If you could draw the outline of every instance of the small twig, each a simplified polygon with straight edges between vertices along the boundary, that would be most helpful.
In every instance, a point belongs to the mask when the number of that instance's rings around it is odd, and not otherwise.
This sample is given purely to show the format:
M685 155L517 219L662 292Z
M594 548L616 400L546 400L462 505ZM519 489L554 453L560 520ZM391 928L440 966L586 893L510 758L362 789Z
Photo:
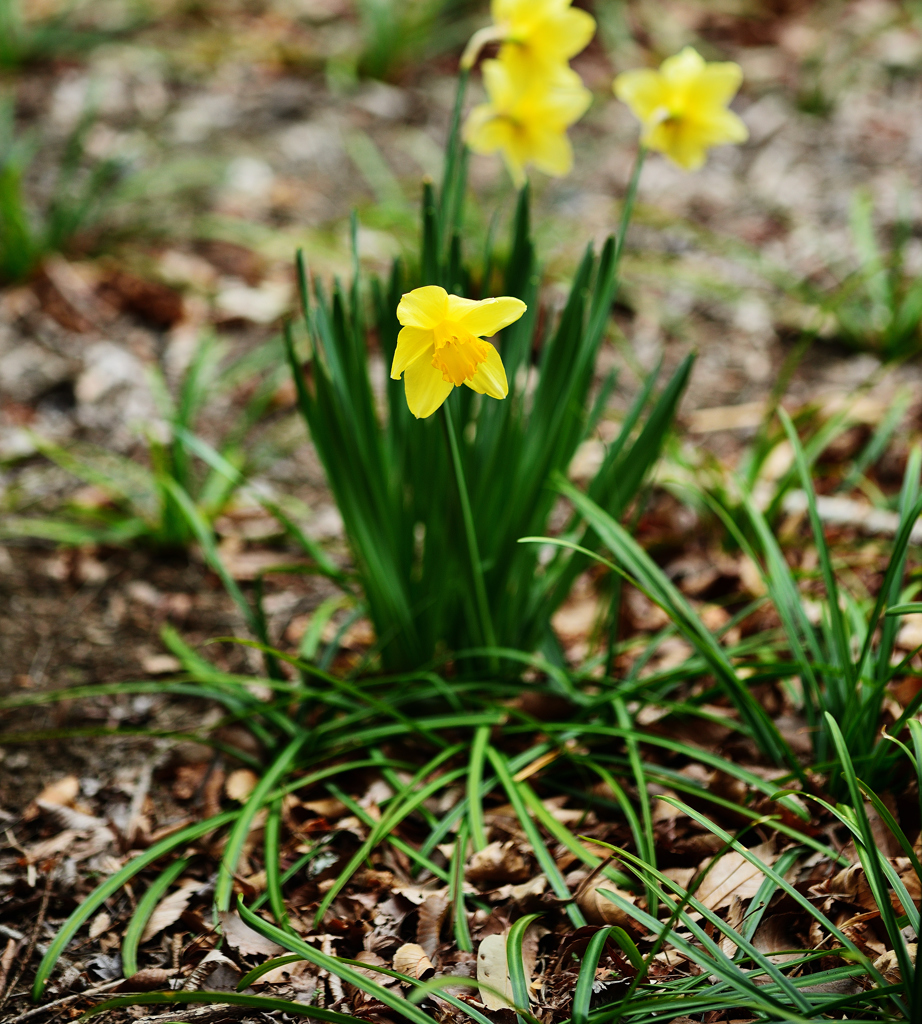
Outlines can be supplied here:
M38 937L44 922L51 894L51 872L46 877L46 882L38 915L25 952L19 962L17 970L5 993L0 998L0 1010L4 1006L9 997L15 989L26 967L31 960L36 948Z
M246 1015L249 1007L218 1003L185 1009L173 1008L166 1014L155 1015L136 1018L132 1024L161 1024L165 1020L184 1022L188 1024L209 1024L213 1022Z
M34 1007L8 1022L6 1024L20 1024L53 1009L59 1008L87 997L107 992L123 984L125 979L119 979L107 982L89 989L68 995L38 1007Z

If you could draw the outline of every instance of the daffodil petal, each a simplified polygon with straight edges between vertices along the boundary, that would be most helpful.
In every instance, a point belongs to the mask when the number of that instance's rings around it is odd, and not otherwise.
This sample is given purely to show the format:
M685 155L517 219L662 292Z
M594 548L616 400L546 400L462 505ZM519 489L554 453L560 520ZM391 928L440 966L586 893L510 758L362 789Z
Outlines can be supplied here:
M406 326L399 333L390 375L392 379L398 379L408 366L429 352L431 362L431 353L434 347L434 335L433 330L411 326Z
M498 116L496 108L490 103L484 103L473 108L467 118L463 132L463 138L470 149L476 153L488 154L504 147L508 134L508 125Z
M514 59L490 59L482 62L481 69L484 87L490 99L496 108L507 111L515 105L518 99L528 89L531 68L527 60ZM513 49L513 53L518 53L518 49ZM504 45L503 52L507 49Z
M476 300L451 294L449 293L446 320L456 323L460 323L463 316L479 305L482 300Z
M742 143L747 141L749 137L748 129L743 121L732 111L725 109L718 109L710 111L698 121L697 129L708 147L732 143Z
M707 66L703 58L692 46L687 46L679 53L668 58L661 64L659 73L672 86L690 83L700 76Z
M621 73L616 78L613 86L616 97L627 105L638 120L645 121L664 103L665 85L661 75L652 69L636 69Z
M496 399L504 399L508 393L508 383L504 367L498 351L492 344L487 343L489 350L486 360L480 364L473 377L465 382L468 387L481 394L485 394Z
M734 98L742 83L743 77L742 67L733 62L716 62L707 64L688 88L687 101L690 107L724 107Z
M666 123L656 126L644 134L644 144L650 148L661 152L680 168L691 171L700 168L706 160L707 149L702 140L700 132L689 130L686 125Z
M551 176L560 177L566 176L572 168L573 162L573 152L571 144L566 134L558 132L546 132L536 136L532 156L533 162L538 169Z
M525 303L515 297L496 297L480 301L460 300L456 314L450 317L472 334L479 337L490 337L521 317L527 308ZM466 308L460 304L465 303Z
M447 293L443 287L431 285L418 288L403 295L397 309L397 320L404 326L431 329L444 320L447 307Z
M443 403L453 389L453 383L444 381L441 372L433 366L430 360L420 358L409 364L404 373L406 399L411 413L417 418L426 418L436 411Z
M526 45L533 54L535 59L543 63L558 61L567 61L585 48L595 33L596 23L594 18L584 10L566 8L548 16L536 25Z

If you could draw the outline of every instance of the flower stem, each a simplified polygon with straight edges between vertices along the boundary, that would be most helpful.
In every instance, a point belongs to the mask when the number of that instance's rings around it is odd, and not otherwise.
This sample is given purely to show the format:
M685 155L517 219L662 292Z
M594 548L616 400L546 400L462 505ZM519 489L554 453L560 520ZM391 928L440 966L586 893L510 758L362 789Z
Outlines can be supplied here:
M495 647L496 641L487 596L469 496L461 460L460 450L449 404L447 400L443 405L444 417L449 445L460 501L472 573L477 608L481 627L482 639L486 646Z
M638 149L628 187L623 204L620 223L616 240L616 250L615 255L616 265L620 262L630 221L632 217L635 200L641 172L647 150L642 144Z

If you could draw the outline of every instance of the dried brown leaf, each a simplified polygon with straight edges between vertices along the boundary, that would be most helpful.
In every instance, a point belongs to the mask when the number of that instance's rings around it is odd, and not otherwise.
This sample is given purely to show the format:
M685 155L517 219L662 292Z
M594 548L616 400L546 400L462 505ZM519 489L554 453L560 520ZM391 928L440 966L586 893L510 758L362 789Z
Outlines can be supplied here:
M615 925L627 929L632 926L631 916L598 892L601 887L630 901L634 899L633 894L618 887L606 879L590 876L581 885L575 896L576 902L589 924L598 925Z
M105 911L101 911L91 922L88 933L90 939L96 939L110 928L112 920L109 914Z
M824 899L823 906L824 912L828 912L837 902L846 903L866 911L873 911L877 909L877 905L866 878L864 869L858 862L841 870L827 880L810 887L810 894Z
M45 786L36 799L36 802L40 801L44 803L68 806L72 805L79 793L80 787L79 779L73 775L68 775Z
M441 930L449 904L447 895L431 895L420 906L418 914L417 933L417 941L429 957L434 956L439 943Z
M117 991L135 992L142 991L153 991L166 988L168 980L179 972L174 968L145 968L138 971L120 985Z
M480 943L477 956L477 979L481 1001L487 1009L494 1011L510 1007L513 1003L513 995L511 979L509 973L506 952L506 935L487 935Z
M733 896L748 900L755 895L762 883L764 875L760 868L735 851L731 851L710 862L710 868L696 891L696 897L708 909L719 910L729 905ZM763 847L751 851L769 866L776 858L775 852Z
M232 771L225 781L225 791L228 797L240 803L244 803L258 783L259 779L254 771L243 768Z
M419 980L434 972L434 966L422 946L416 943L405 943L395 952L393 960L393 968L400 973L412 978Z
M218 914L222 932L229 946L237 950L242 956L276 956L284 952L283 947L266 938L244 923L235 911L230 912L226 911Z
M238 966L218 950L212 948L189 976L183 986L185 991L197 991L203 987L210 991L229 991L235 988L240 975Z
M894 950L888 950L874 961L873 965L884 977L887 983L897 985L901 984L902 979L898 959ZM907 949L910 960L915 964L917 955L917 944L907 943Z
M465 872L467 880L482 888L511 882L516 883L526 881L530 876L530 867L512 840L505 843L494 841L482 850L477 851L471 856Z
M195 890L202 884L197 880L187 880L161 900L155 908L148 921L141 939L141 943L147 942L161 931L176 922L187 907Z

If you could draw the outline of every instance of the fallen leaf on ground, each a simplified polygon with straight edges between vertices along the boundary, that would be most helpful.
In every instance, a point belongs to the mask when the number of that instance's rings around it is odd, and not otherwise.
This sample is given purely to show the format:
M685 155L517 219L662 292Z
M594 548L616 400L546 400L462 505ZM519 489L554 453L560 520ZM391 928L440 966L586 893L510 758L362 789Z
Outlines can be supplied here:
M141 943L147 942L161 931L176 922L186 909L194 891L202 885L198 880L188 880L158 903L148 921L141 939Z
M733 896L737 896L741 899L748 899L755 895L765 877L760 868L735 851L731 851L709 862L710 868L695 893L697 899L710 910L719 910L729 905ZM769 866L777 859L776 855L768 849L758 847L750 851Z
M481 1001L487 1009L494 1011L510 1007L513 1003L512 984L508 969L506 950L506 935L489 935L482 940L477 955L477 979Z
M469 860L465 874L467 880L484 889L491 884L500 884L525 881L531 875L528 864L512 840L505 843L493 841L485 848L474 853Z
M245 802L258 783L258 776L250 769L241 768L231 772L225 783L225 791L228 797L241 803Z
M416 943L405 943L395 952L393 960L393 969L400 973L419 980L434 971L434 966L422 946Z
M283 947L261 935L242 921L235 911L231 912L224 911L218 914L223 935L229 946L235 949L244 956L277 956L285 951Z

